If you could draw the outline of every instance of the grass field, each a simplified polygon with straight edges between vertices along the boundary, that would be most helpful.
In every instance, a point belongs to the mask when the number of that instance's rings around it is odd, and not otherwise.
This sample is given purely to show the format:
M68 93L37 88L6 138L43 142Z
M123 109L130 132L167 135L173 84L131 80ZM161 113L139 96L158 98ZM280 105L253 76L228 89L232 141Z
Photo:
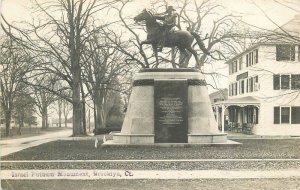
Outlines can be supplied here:
M188 147L184 148L174 147L170 148L160 147L102 147L94 148L94 140L61 140L26 149L1 158L1 170L25 170L70 169L109 170L113 169L122 170L212 170L239 171L265 171L300 170L300 139L241 139L235 140L244 144L240 146L230 147ZM109 179L87 180L2 180L1 185L2 189L17 190L37 189L50 190L62 190L66 189L83 190L106 189L110 190L119 189L117 190L141 189L145 190L156 189L184 190L199 189L209 190L222 189L228 190L235 189L243 190L254 189L282 189L295 190L300 189L300 178L280 178L276 179L262 178L247 178L245 179L205 179L173 180L169 179L165 180L151 179ZM168 161L148 161L142 162L129 160L163 160L168 159ZM61 162L61 160L83 160L76 162ZM35 160L44 160L47 162L33 162ZM24 161L26 162L9 162L14 160ZM178 161L178 159L186 159L186 161ZM108 161L110 160L119 160L118 162ZM206 159L208 160L202 161L198 159ZM251 159L244 162L243 159ZM281 160L271 160L273 159L283 159ZM198 161L188 160L197 159ZM33 161L28 163L26 160ZM49 162L55 160L58 162ZM102 163L101 160L107 160Z

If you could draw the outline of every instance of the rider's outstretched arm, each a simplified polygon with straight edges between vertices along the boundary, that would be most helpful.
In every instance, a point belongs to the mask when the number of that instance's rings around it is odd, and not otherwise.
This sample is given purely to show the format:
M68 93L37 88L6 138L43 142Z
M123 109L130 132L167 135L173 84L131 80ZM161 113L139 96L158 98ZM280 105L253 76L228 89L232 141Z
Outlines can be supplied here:
M178 24L177 22L177 27L178 27L180 31L181 29L180 22L180 18L179 14L176 13Z

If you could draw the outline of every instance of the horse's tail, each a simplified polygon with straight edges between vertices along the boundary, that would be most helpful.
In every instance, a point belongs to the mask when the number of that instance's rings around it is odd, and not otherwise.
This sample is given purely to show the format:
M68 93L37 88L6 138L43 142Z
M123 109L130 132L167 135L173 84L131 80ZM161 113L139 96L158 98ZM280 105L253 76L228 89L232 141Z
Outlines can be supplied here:
M210 53L205 46L203 42L198 34L194 32L191 32L191 33L195 38L197 42L197 43L202 51L204 53L208 55L210 55Z

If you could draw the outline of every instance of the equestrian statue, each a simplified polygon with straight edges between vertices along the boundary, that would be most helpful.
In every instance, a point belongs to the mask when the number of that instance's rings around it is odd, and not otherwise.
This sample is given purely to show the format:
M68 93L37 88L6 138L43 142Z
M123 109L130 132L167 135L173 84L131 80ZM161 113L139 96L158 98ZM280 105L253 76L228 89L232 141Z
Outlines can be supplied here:
M141 42L141 49L144 44L151 44L153 49L154 54L156 59L157 67L158 63L158 51L162 51L162 47L177 47L182 55L184 55L184 57L188 57L186 50L193 54L195 58L197 66L195 67L200 68L201 65L198 58L197 53L192 47L192 44L195 38L200 48L205 54L210 55L209 51L206 49L204 44L197 33L193 32L178 30L180 31L171 31L176 26L180 29L179 25L176 25L176 20L178 16L178 14L174 12L176 10L172 6L168 6L165 13L158 14L154 15L149 11L145 9L139 14L134 18L135 22L145 21L147 33L147 39ZM180 67L187 67L187 64L182 64L183 60L180 60ZM160 24L157 20L163 21L163 24Z

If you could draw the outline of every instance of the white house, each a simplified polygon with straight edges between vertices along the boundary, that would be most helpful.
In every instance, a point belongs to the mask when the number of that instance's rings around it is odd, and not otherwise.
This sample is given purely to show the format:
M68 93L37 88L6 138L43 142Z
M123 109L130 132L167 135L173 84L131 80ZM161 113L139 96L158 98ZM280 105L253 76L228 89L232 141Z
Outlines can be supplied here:
M225 128L224 117L224 113L226 109L229 113L229 130L233 130L246 133L260 135L277 135L300 136L300 42L279 42L279 40L274 42L260 43L253 46L226 62L229 66L229 85L228 100L217 102L213 104L215 110L218 110L218 114L216 114L217 120L222 127L223 133ZM294 25L300 21L298 16L284 26L295 29L298 27L296 31L300 31L300 24Z

